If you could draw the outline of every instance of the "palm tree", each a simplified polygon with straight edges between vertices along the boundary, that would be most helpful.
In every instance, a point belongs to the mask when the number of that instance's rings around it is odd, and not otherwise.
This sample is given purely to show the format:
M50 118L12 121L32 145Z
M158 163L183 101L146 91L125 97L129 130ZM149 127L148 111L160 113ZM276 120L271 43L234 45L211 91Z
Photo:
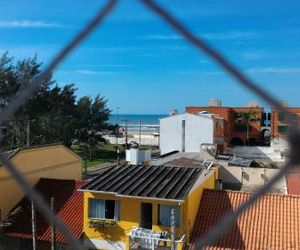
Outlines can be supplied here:
M255 110L251 109L246 112L241 112L237 113L237 116L235 121L238 123L242 122L246 124L246 134L247 146L249 143L249 133L251 124L260 121L260 119L257 112Z

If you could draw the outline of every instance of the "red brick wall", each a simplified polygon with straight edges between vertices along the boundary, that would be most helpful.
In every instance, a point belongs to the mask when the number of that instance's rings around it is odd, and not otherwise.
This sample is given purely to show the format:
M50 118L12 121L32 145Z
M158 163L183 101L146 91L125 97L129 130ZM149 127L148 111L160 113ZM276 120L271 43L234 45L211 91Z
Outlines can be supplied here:
M281 132L279 131L279 127L282 126L289 126L290 124L291 123L287 120L280 120L280 115L278 111L272 108L271 119L272 137L275 138L277 137L284 138L287 136L287 133ZM295 115L296 116L298 121L300 121L300 108L288 108L288 111Z
M261 108L237 107L186 107L186 112L189 113L198 113L202 111L206 111L210 113L218 115L224 119L225 132L224 130L225 141L228 143L234 138L240 138L243 142L245 145L247 140L247 136L246 132L239 132L235 131L235 127L236 123L235 118L234 116L235 112L248 112L251 110L257 113L258 117L262 120L262 115L265 109ZM261 121L256 122L251 124L252 129L249 133L249 138L254 138L258 142L261 138Z

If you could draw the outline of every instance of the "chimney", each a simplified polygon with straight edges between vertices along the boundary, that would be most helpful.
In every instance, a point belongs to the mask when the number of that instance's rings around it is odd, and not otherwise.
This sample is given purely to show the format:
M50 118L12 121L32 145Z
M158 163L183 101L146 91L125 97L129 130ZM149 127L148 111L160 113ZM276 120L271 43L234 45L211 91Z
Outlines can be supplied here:
M283 107L288 107L288 101L286 100L281 100L280 102Z
M222 106L221 101L220 99L212 98L209 100L208 106L213 107L221 107Z

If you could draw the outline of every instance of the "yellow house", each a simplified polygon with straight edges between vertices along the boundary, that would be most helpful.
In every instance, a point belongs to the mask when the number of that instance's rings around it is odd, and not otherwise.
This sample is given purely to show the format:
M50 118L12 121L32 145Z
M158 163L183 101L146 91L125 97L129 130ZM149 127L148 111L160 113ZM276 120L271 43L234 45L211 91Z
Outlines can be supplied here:
M47 146L35 148L19 149L7 152L6 151L7 156L32 185L34 185L38 182L40 178L49 178L69 180L77 180L81 179L81 158L70 150L62 145L50 145L52 146ZM11 177L6 168L2 165L0 165L0 204L1 216L2 218L7 215L10 210L21 200L24 195L24 193L19 187L15 180Z
M103 169L97 177L80 190L84 192L84 235L85 233L84 246L88 249L137 249L138 247L155 249L161 246L171 247L171 237L175 243L177 249L181 249L190 241L190 237L198 209L203 190L206 189L215 189L215 183L218 176L218 168L214 167L207 169L203 167L153 166L139 166L128 165L124 166L114 166Z

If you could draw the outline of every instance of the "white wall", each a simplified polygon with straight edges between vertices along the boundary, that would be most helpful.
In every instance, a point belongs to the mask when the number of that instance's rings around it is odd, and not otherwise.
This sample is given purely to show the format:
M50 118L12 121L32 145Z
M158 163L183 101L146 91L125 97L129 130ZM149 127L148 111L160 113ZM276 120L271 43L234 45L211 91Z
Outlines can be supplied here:
M160 146L161 154L165 154L169 152L177 150L182 153L182 121L185 120L185 152L200 152L200 145L203 143L214 143L213 134L214 124L214 120L210 118L205 117L186 113L179 115L167 117L160 120Z
M224 166L220 167L219 175L219 179L226 183L241 184L244 186L259 186L263 185L269 180L276 174L278 173L279 169L263 168L242 167L234 166ZM283 190L287 190L287 186L285 178L283 178L273 186L273 188Z
M236 146L234 147L233 148L233 153L240 157L251 159L260 159L271 160L277 162L284 162L285 158L283 154L282 155L282 151L278 150L272 146L268 147L250 146Z

